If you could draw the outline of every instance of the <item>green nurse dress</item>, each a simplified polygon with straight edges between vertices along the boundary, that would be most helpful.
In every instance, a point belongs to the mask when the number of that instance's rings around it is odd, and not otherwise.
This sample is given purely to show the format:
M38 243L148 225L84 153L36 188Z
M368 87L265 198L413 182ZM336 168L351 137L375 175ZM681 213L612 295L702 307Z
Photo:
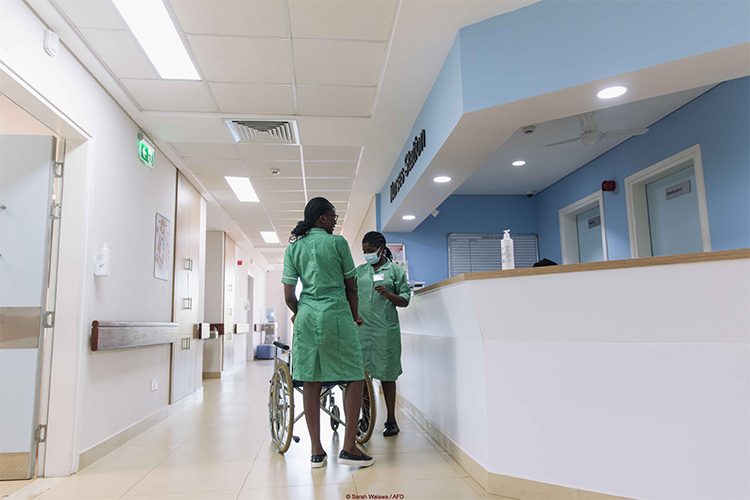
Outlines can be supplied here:
M364 264L357 267L357 281L359 305L359 313L364 323L358 331L365 365L370 375L377 380L386 381L395 381L402 372L401 359L401 334L398 316L395 305L375 291L374 287L382 284L390 292L410 300L411 294L405 272L401 266L388 261L375 272L372 265ZM383 274L383 280L375 282L373 277Z
M360 344L357 333L357 326L353 319L349 303L346 298L344 280L355 276L356 271L348 244L342 236L332 235L320 228L312 228L307 235L290 244L285 251L282 283L296 286L298 278L302 283L302 290L298 303L298 310L293 327L292 364L292 375L294 380L313 382L364 380L364 366Z

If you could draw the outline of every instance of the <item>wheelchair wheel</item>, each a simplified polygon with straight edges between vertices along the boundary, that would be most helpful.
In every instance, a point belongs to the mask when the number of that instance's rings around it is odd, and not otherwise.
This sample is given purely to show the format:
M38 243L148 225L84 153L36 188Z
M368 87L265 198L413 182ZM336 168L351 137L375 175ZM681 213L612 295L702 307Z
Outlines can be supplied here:
M270 382L269 399L269 422L272 441L279 452L284 453L288 450L292 437L292 431L294 420L294 405L293 396L294 390L288 364L280 363L275 370Z
M330 418L330 424L333 431L337 430L339 426L339 421L333 418ZM338 406L333 406L331 410L331 414L332 412L336 417L340 419L340 411Z
M372 380L365 368L365 385L363 395L363 400L358 422L356 442L363 444L367 442L371 438L376 422L376 402L374 389Z

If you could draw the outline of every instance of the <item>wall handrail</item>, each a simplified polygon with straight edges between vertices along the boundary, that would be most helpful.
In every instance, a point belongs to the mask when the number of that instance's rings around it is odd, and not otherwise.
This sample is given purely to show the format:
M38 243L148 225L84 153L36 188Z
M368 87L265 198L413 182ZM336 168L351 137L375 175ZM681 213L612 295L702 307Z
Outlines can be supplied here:
M174 343L180 338L179 330L179 323L151 322L95 321L92 321L91 350L95 351Z

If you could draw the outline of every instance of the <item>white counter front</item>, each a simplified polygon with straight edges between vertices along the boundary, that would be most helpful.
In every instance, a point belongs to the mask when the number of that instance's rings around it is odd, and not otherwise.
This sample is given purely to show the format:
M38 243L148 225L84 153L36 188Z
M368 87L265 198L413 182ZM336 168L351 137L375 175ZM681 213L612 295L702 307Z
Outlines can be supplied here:
M399 393L441 432L488 473L491 488L494 474L634 498L684 499L691 498L750 498L750 435L750 250L734 251L465 275L434 285L415 295L407 309L400 309L404 373L399 380Z

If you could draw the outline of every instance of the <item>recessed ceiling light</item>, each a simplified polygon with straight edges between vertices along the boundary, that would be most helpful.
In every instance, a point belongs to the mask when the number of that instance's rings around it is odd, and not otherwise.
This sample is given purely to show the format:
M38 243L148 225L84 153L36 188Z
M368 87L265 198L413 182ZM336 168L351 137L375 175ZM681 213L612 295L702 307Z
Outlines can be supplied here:
M602 90L598 92L597 97L604 99L609 99L613 98L618 97L624 94L628 91L628 87L622 86L614 86Z
M201 80L175 27L166 9L162 0L113 0L116 7L158 72L162 79Z
M405 215L401 217L403 218L401 219L406 220L412 220L416 219L416 216L412 215Z
M260 233L266 243L278 243L280 242L276 232L270 231L261 231Z
M259 199L249 179L245 177L235 177L225 176L226 181L227 181L240 202L259 202Z
M521 160L517 160L517 161L512 162L512 165L517 167L526 165L526 161Z
M451 181L452 179L451 177L447 176L439 176L432 179L437 183L446 183Z

